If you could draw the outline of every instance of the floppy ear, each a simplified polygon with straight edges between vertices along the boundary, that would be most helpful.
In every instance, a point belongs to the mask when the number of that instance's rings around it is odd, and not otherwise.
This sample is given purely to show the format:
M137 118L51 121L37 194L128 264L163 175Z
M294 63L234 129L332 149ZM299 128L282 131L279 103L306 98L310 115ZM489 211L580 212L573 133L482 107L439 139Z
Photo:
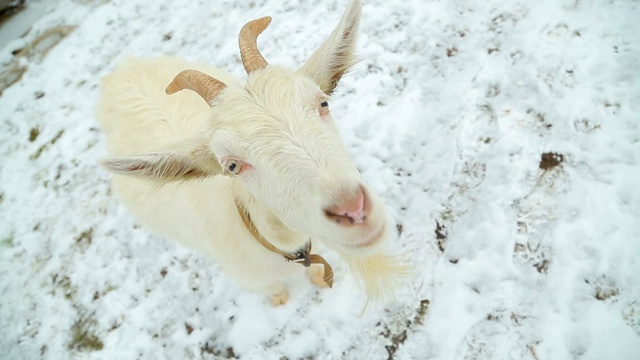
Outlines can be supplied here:
M361 12L361 4L360 0L352 0L345 11L340 22L331 34L302 67L297 71L310 78L327 94L331 94L342 76L357 60L354 55L354 52Z
M151 179L160 182L165 182L201 178L222 173L222 169L215 156L208 146L206 138L200 139L190 139L160 151L151 153L118 157L109 157L102 160L102 164L113 173Z

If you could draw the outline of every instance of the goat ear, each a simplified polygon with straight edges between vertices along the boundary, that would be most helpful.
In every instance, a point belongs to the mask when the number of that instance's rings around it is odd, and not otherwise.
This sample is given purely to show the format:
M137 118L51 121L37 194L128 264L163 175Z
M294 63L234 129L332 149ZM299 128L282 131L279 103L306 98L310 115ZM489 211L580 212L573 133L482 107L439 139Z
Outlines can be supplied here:
M362 8L360 0L351 0L342 17L341 21L331 34L317 50L312 55L309 59L298 71L304 75L310 78L327 94L331 94L342 76L357 60L354 55L355 46Z
M192 139L158 152L136 155L117 157L110 157L103 160L102 164L111 172L118 174L147 178L161 182L201 178L222 173L222 169L215 156L211 151L205 139Z

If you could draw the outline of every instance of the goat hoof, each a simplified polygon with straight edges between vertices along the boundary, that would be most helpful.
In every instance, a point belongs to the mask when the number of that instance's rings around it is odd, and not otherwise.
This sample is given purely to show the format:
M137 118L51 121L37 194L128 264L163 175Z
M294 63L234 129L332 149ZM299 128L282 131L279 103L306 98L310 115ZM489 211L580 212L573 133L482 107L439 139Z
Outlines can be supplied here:
M271 304L275 307L286 304L289 298L288 293L286 289L274 295L271 295L270 298Z
M328 288L331 286L325 281L324 277L325 273L324 268L320 266L311 266L307 271L307 275L311 282L313 284L321 288Z

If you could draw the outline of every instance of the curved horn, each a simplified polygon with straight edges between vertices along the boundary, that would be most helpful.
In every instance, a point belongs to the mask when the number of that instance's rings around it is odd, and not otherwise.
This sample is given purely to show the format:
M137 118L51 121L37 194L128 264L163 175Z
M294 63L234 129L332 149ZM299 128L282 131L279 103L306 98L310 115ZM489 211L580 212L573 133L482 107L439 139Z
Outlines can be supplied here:
M248 74L258 69L266 67L267 63L261 54L257 47L257 36L267 28L271 21L271 17L268 16L251 21L244 25L239 34L239 44L241 56L244 68Z
M194 91L199 95L211 106L215 97L226 87L226 84L206 74L196 70L185 70L180 72L167 87L165 91L168 95L173 94L184 89L188 89Z

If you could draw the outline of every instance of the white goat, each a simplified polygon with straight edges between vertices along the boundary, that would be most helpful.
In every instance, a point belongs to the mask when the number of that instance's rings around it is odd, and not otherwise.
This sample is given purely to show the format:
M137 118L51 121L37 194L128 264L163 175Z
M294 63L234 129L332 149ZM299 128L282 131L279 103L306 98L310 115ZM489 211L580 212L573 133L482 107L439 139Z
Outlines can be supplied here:
M114 173L113 188L116 195L134 214L142 224L158 234L173 238L214 258L226 272L247 288L268 295L274 305L284 304L289 297L283 281L293 273L302 269L296 262L309 266L307 273L313 284L331 287L333 274L330 267L319 255L310 255L312 241L320 241L340 255L358 281L363 284L370 297L379 298L392 293L407 270L406 264L388 251L389 226L382 204L363 182L352 160L345 150L329 112L329 97L343 74L355 61L353 54L361 10L360 0L352 0L335 30L298 71L266 63L256 46L257 37L270 23L270 17L250 21L240 32L240 51L248 79L238 79L221 70L203 65L189 64L176 58L130 59L121 63L114 73L104 78L98 118L113 156L104 160L104 166Z

